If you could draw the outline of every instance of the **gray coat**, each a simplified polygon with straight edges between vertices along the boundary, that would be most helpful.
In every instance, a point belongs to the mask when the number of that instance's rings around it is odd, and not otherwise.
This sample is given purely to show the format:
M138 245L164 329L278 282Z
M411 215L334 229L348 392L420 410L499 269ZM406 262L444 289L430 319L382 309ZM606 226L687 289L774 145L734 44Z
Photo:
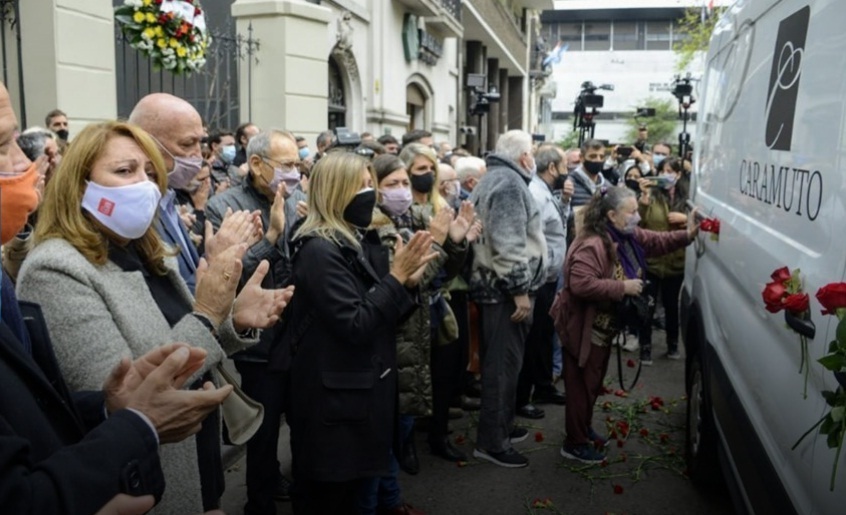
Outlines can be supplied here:
M547 252L540 211L528 187L531 178L514 162L497 155L490 155L487 160L488 171L473 191L470 198L484 227L483 235L473 244L473 261L470 285L471 296L477 303L501 303L514 296L535 292L546 280Z
M175 342L184 342L204 348L208 353L203 369L188 384L222 360L225 356L255 343L238 337L229 317L219 329L219 342L200 321L190 314L171 328L152 296L141 271L126 272L110 261L102 266L94 265L65 240L51 239L38 245L32 250L22 266L17 283L17 294L20 299L40 304L53 340L56 358L71 390L99 390L112 369L123 356L139 357L157 346ZM203 512L195 439L189 438L179 443L164 445L159 450L167 486L164 496L155 511L159 513L199 513ZM186 301L193 304L193 299L175 267L175 260L168 259L169 277Z

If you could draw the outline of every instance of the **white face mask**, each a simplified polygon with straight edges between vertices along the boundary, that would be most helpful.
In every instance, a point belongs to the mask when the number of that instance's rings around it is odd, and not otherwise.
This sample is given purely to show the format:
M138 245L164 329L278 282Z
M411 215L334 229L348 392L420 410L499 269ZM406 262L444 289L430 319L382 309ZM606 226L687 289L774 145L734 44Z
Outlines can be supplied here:
M137 239L144 235L151 224L156 213L161 197L158 184L147 180L135 184L116 187L108 187L89 181L80 206L89 213L100 223L119 236L129 239Z

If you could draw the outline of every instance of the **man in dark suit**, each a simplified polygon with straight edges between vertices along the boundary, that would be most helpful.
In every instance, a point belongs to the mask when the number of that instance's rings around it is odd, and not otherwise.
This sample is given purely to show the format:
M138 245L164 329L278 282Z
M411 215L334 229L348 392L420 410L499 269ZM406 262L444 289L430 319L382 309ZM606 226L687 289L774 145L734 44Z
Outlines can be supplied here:
M178 344L161 347L131 363L127 357L112 371L101 392L69 392L57 365L39 306L18 303L10 280L3 274L0 281L0 513L41 513L90 514L102 508L111 513L140 513L149 509L162 494L165 486L157 451L159 444L181 440L197 432L203 419L225 399L232 387L216 389L209 383L200 391L180 390L187 380L202 364L206 351ZM0 83L0 171L11 175L0 176L0 243L4 243L22 229L29 211L35 208L32 192L34 167L19 148L14 137L17 123L6 88Z

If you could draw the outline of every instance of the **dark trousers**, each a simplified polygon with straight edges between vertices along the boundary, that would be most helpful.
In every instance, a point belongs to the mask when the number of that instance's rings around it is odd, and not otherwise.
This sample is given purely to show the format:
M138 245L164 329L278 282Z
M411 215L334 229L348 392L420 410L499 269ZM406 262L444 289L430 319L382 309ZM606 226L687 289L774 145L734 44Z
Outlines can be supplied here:
M201 485L201 493L204 511L209 511L219 508L221 497L225 488L225 484L220 441L220 409L211 412L203 421L200 430L195 436ZM212 373L208 372L191 386L196 389L201 388L204 382L213 380Z
M284 410L286 387L285 374L268 372L268 363L236 360L235 365L241 376L241 388L249 396L264 406L264 419L258 431L247 443L246 468L247 503L243 512L248 515L272 515L276 513L276 507L273 495L281 472L277 449L281 416Z
M475 379L471 373L467 370L469 362L470 352L470 328L468 296L466 292L460 291L450 291L450 298L448 302L454 313L458 327L459 335L457 342L459 355L458 360L458 382L455 386L456 390L452 395L459 395L464 392L464 387L470 384Z
M450 402L459 384L461 366L460 359L460 347L457 340L445 345L440 345L433 339L431 344L430 363L433 401L431 426L428 439L433 442L442 440L447 437L448 432L449 412Z
M610 345L602 347L595 345L591 345L590 353L584 368L579 367L578 358L565 351L563 376L567 398L565 414L566 443L571 445L584 444L589 442L587 431L592 424L592 417L594 405L601 391L603 380L607 371L611 349Z
M372 483L373 478L366 478L342 482L327 482L308 480L297 478L294 488L293 511L294 515L359 515L358 500L360 493L368 484Z
M683 275L661 277L647 272L649 293L656 299L659 293L664 308L665 318L666 341L668 352L678 351L679 331L679 296L683 280ZM639 331L639 342L641 349L641 353L651 353L652 321L648 320Z
M552 380L554 322L548 314L554 300L557 283L551 282L543 285L537 292L534 308L532 326L526 341L523 363L518 380L516 398L516 408L529 404L533 388L536 394L549 394L555 391Z
M477 448L488 452L499 453L512 448L509 435L513 428L517 382L522 363L525 341L532 324L531 314L519 323L512 322L510 318L516 308L512 298L504 302L491 304L479 304L482 332L482 338L480 348L482 393L477 438Z

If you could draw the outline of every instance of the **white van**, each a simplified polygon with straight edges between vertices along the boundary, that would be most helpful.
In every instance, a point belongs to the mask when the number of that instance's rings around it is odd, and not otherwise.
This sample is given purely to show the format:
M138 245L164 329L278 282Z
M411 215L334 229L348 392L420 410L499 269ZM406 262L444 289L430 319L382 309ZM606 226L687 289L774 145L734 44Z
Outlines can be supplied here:
M790 446L828 411L820 391L837 389L837 380L815 360L826 354L837 325L837 317L823 315L814 294L822 285L846 280L846 48L846 0L742 0L727 10L713 34L702 84L690 201L705 215L721 221L718 242L703 234L687 255L685 280L681 296L688 402L688 461L690 476L698 483L706 483L723 473L739 510L759 514L846 514L846 456L842 456L833 492L828 487L837 450L828 448L825 436L814 431L793 451ZM811 296L811 321L807 326L811 361L807 400L803 398L803 375L799 373L800 353L799 335L787 327L785 313L771 314L764 309L761 293L773 270L783 266L801 269L805 292Z

